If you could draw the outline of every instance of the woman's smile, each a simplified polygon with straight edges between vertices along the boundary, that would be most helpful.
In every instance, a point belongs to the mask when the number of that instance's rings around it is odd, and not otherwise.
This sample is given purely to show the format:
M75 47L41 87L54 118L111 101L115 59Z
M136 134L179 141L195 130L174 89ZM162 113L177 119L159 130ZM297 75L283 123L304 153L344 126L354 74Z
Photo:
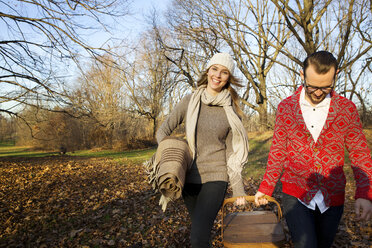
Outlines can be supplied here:
M207 90L211 95L215 95L219 93L227 83L230 76L230 74L227 68L226 67L221 65L215 64L210 67L207 73L208 77L208 81Z

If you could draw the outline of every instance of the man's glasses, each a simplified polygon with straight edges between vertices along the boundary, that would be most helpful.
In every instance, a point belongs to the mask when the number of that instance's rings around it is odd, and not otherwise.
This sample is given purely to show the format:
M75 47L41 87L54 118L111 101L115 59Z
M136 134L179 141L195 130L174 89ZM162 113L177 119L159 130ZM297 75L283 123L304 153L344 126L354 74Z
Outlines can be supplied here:
M324 94L328 94L334 89L335 85L335 83L334 83L330 86L322 87L318 87L310 85L304 80L304 86L307 90L308 93L311 94L318 90L321 90Z

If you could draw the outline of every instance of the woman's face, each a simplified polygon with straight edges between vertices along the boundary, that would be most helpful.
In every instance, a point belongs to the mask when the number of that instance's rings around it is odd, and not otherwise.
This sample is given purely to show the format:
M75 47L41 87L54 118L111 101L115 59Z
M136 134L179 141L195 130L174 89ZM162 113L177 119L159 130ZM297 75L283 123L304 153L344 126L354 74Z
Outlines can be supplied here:
M207 73L208 78L207 91L212 95L217 95L223 88L227 83L229 78L230 74L229 70L224 66L216 64L210 67Z

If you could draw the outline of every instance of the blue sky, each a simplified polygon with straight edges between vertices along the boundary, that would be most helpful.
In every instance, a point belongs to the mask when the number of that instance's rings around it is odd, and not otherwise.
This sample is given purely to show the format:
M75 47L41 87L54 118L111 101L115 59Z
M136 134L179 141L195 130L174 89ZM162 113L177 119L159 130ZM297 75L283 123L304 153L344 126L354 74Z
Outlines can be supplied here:
M173 0L133 0L129 7L131 13L121 18L115 18L115 20L110 21L114 29L111 34L103 32L93 34L89 34L89 43L97 47L103 45L110 38L115 37L113 38L135 40L138 35L142 32L146 30L149 25L146 21L146 17L150 12L151 9L155 7L159 12L159 14L163 14L161 12L165 11L167 7Z
M128 15L130 16L125 17L126 27L131 34L137 34L145 30L148 25L146 22L146 17L145 16L149 13L152 8L156 8L159 12L160 15L162 13L161 12L166 10L167 6L169 6L172 1L173 0L134 0L132 4L131 3L132 11L133 15Z

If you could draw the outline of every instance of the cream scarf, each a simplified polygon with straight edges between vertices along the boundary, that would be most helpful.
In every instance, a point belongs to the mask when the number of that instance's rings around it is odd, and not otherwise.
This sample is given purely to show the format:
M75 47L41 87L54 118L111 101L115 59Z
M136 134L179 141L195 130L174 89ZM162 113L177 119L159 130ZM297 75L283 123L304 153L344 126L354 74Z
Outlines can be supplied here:
M186 137L194 159L195 157L195 131L200 108L200 101L207 105L223 106L230 126L232 130L232 142L233 152L227 160L227 167L235 174L240 176L244 165L248 160L248 151L249 147L247 134L243 125L240 119L233 109L232 104L232 100L229 91L225 89L215 96L208 94L205 86L203 87L199 87L192 95L188 107L186 118Z

